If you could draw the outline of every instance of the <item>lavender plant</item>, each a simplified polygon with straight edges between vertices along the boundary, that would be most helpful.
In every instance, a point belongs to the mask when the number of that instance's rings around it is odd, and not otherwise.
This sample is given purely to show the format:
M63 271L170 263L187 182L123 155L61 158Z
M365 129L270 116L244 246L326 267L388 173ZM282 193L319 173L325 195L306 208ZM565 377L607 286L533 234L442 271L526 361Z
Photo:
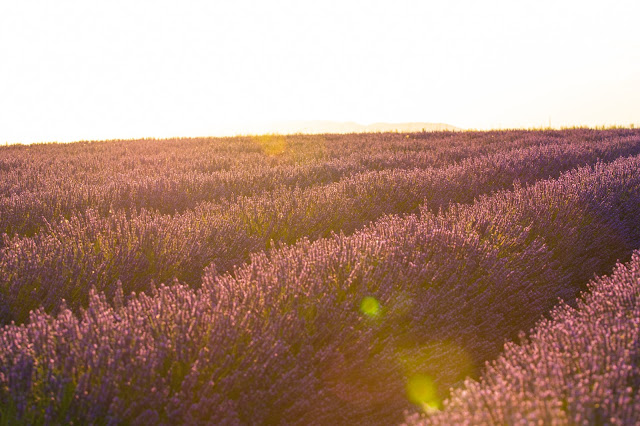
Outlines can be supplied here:
M500 357L489 364L479 381L467 380L461 388L455 390L445 403L442 411L423 417L418 414L408 415L407 424L543 424L601 424L622 425L637 424L640 420L640 400L637 396L640 382L640 252L636 252L627 265L618 264L612 276L597 278L589 284L589 291L574 308L564 303L553 309L547 318L540 321L528 337L522 336L519 344L509 343Z
M48 226L47 231L34 236L5 239L5 246L0 253L0 288L4 288L10 302L0 322L25 321L32 309L42 306L49 312L55 312L63 298L73 310L85 305L92 285L112 297L117 280L124 282L125 292L148 290L150 284L177 278L191 285L197 285L205 267L213 263L221 273L249 260L249 255L279 243L293 243L303 237L314 239L330 236L332 232L350 233L385 214L413 213L424 203L434 212L453 202L471 203L475 197L508 187L515 181L526 183L558 174L576 166L640 152L640 139L613 139L598 146L582 143L533 146L466 160L449 167L405 170L395 169L360 173L331 184L292 189L280 188L267 193L220 203L205 203L181 214L163 215L157 212L118 210L105 217L94 209Z
M56 316L41 310L33 311L27 323L6 325L0 333L0 401L1 416L15 422L82 423L385 423L401 421L406 409L439 409L450 388L478 375L482 363L498 356L505 341L528 329L561 298L571 301L585 286L585 277L613 266L616 258L626 260L640 241L640 156L573 170L556 180L549 180L484 197L469 205L458 205L436 215L424 207L418 215L384 217L350 235L340 234L314 241L306 239L251 255L251 262L234 269L233 274L221 274L211 265L197 290L179 282L156 286L151 292L128 294L118 285L111 299L94 290L88 297L88 306L76 314L64 306ZM632 382L630 395L637 391Z
M372 170L440 167L468 158L514 149L553 144L586 144L594 148L613 140L637 137L638 131L626 130L595 131L580 129L561 132L525 132L521 131L446 133L419 133L407 138L400 134L293 136L281 139L284 149L276 155L266 155L259 138L236 138L94 142L67 145L13 146L0 148L0 230L10 235L34 235L44 226L43 218L50 222L84 212L88 208L96 209L104 216L117 209L156 209L168 214L185 211L199 203L264 192L282 186L300 187L332 182L355 173Z

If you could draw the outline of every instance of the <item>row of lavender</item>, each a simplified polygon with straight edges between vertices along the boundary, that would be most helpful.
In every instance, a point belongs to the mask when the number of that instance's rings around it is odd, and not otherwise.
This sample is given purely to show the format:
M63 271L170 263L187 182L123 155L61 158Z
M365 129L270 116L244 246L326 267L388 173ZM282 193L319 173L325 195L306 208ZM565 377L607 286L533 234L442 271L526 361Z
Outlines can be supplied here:
M500 358L489 365L480 382L470 380L465 382L464 387L457 389L446 403L443 411L423 418L416 414L408 417L407 422L414 425L537 424L590 424L631 425L640 423L640 399L638 395L640 388L640 252L636 252L628 265L618 265L611 277L600 278L590 283L589 292L575 309L565 304L553 309L549 319L542 320L528 338L519 345L509 343Z
M118 290L111 305L102 294L92 294L88 307L79 316L64 308L56 318L37 310L26 324L5 326L0 339L0 416L25 423L120 422L143 424L256 423L388 423L401 420L403 411L417 404L436 409L449 388L477 375L478 367L499 354L504 341L529 328L560 299L573 300L592 275L608 272L618 259L628 260L634 247L640 246L640 156L571 171L560 178L482 198L471 205L458 205L437 216L423 208L419 215L388 216L350 236L338 235L312 242L306 240L257 255L231 275L221 275L209 268L198 290L176 282L145 294L129 296ZM635 382L630 383L632 395L639 392Z
M90 287L95 287L112 299L118 279L124 282L124 293L148 290L151 282L165 282L175 278L191 285L198 285L205 267L213 264L219 272L225 272L249 260L250 254L269 248L275 243L293 243L303 237L313 240L339 232L350 233L385 214L415 213L422 203L435 212L452 202L470 203L479 195L510 187L516 181L527 183L559 174L574 167L640 153L640 135L603 141L596 145L584 141L521 148L465 160L447 167L405 170L397 169L360 173L330 184L299 188L281 188L266 193L219 203L203 203L194 209L170 216L158 212L119 210L106 217L94 209L48 226L47 230L32 237L5 238L0 254L0 294L6 302L0 309L0 323L25 322L31 310L43 306L47 312L57 312L63 298L74 311L87 304Z
M468 158L519 148L557 143L567 144L578 143L594 146L613 139L639 137L640 131L626 130L596 131L581 129L559 132L426 133L407 135L396 134L325 136L267 136L251 138L120 142L0 148L0 231L8 234L33 235L44 226L44 218L50 222L94 208L103 216L108 216L110 210L147 208L169 214L191 209L199 203L252 195L282 187L302 187L333 182L356 173L371 170L441 167Z
M477 154L486 154L500 150L505 146L520 147L543 144L545 140L561 141L573 137L594 142L607 138L624 137L636 134L633 130L596 131L585 129L555 132L498 131L494 132L429 133L397 134L319 135L263 136L253 137L118 141L65 144L49 144L29 146L12 145L0 148L0 172L4 178L0 182L0 195L4 196L19 192L36 190L50 186L61 185L70 180L85 183L106 184L112 176L133 173L139 176L155 176L167 171L188 172L195 170L206 173L250 167L258 168L324 162L328 160L364 155L384 154L379 161L393 153L434 151L450 152L455 149L462 157ZM279 145L279 150L269 149Z

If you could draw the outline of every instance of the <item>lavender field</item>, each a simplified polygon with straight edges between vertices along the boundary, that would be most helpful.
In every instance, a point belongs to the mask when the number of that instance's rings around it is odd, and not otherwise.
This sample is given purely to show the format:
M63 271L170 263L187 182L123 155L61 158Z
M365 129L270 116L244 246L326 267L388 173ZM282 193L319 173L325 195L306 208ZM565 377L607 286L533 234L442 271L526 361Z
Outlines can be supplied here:
M19 424L604 424L640 424L640 129L570 130L305 135L90 142L0 146L0 425Z

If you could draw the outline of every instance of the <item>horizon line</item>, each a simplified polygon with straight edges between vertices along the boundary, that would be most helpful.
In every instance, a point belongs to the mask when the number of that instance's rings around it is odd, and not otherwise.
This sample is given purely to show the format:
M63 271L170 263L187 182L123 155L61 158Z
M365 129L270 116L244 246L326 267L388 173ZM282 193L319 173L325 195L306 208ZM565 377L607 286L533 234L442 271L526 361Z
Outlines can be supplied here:
M381 124L392 125L410 124L415 123L446 126L451 128L445 129L399 130L401 129L383 130L337 131L283 131L245 132L241 131L225 132L218 132L210 134L190 135L144 136L92 138L83 138L64 140L45 140L29 142L20 141L12 142L7 140L0 142L0 146L19 145L24 146L42 144L62 144L88 142L102 142L148 140L162 140L218 138L252 137L270 135L286 136L307 135L338 135L361 134L404 133L410 134L423 133L441 133L515 131L543 131L589 129L594 130L639 129L640 125L635 123L623 124L583 125L543 126L515 127L463 128L443 123L426 123L416 122L396 123L376 122L364 125L351 121L339 122L334 124L354 123L364 127L368 127ZM300 120L299 122L330 122L330 120Z

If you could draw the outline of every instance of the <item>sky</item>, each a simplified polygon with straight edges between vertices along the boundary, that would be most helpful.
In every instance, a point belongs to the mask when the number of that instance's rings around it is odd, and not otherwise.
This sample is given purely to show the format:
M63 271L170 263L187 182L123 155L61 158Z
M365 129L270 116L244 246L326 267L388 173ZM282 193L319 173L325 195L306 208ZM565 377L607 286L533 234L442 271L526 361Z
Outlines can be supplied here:
M636 0L493 0L388 0L312 0L206 0L108 0L0 0L0 144L122 138L196 136L243 133L261 123L294 120L354 121L363 124L378 122L434 122L474 129L620 125L640 124L640 2Z

